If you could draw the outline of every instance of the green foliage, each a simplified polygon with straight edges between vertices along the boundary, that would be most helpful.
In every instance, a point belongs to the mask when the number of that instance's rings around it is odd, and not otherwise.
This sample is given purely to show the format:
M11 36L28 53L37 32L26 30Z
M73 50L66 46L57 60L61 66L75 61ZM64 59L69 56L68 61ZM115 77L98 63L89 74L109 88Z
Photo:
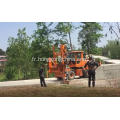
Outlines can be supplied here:
M102 48L100 47L96 47L92 49L92 54L97 55L102 55Z
M99 40L103 35L99 32L102 31L102 27L99 23L93 22L83 22L83 25L81 25L81 29L82 28L79 33L78 40L78 41L81 45L83 50L89 54L94 54L97 48L96 45L99 41Z
M31 50L32 56L36 58L36 59L39 58L47 58L51 56L52 56L52 44L53 42L50 38L51 31L50 26L53 24L51 23L48 24L44 22L38 22L37 25L37 31L36 29L33 35L33 40L31 46ZM41 64L45 64L45 62L41 62L38 60L39 61L34 61L34 66L37 68L39 68Z
M9 67L7 66L5 70L5 74L8 81L9 80L15 79L16 71L15 69L17 68L10 66Z
M58 36L61 36L64 40L64 36L65 38L67 36L70 31L71 33L72 27L73 29L72 23L68 22L58 22L58 23L55 28L56 28L56 34L57 32Z
M95 58L95 61L99 63L102 62L100 63L105 64L105 62L99 58Z
M113 59L120 59L120 42L118 41L112 40L107 42L109 43L103 48L102 53L103 55L109 57Z
M68 45L68 47L72 49L72 44L71 37L71 33L74 27L72 23L70 22L58 22L58 23L55 28L55 30L56 34L60 37L60 41L59 39L56 40L56 44L61 44L63 41L63 43ZM68 39L69 37L69 41Z
M0 73L0 82L7 80L6 79L6 77L4 73Z
M4 52L1 48L0 50L0 55L5 55L5 50Z
M48 77L50 78L55 77L54 73L51 73L51 75L50 73Z
M25 79L30 71L32 63L31 65L31 62L30 44L30 37L28 36L27 35L24 27L21 31L21 29L18 30L17 38L10 37L8 40L9 46L10 47L8 47L6 52L8 57L7 56L8 61L6 65L6 71L5 69L6 77L9 79L11 79L15 77L15 75L13 74L17 73L18 75L18 79L22 78L21 77L22 74Z

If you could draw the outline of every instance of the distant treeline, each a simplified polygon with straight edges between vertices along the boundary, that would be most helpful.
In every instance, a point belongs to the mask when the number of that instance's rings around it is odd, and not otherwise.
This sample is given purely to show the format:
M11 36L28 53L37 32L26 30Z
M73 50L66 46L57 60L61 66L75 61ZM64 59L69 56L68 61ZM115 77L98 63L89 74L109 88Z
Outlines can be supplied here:
M5 50L4 52L1 48L0 50L0 55L5 55Z

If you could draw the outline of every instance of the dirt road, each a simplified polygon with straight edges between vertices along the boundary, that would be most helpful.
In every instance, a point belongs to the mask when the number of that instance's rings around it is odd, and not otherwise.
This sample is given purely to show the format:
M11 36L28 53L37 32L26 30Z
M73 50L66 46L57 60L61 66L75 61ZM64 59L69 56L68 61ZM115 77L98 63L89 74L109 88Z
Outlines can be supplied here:
M10 81L0 82L0 87L7 86L16 86L29 85L35 85L40 84L40 80L38 79L31 79L29 80L22 80L14 81ZM46 78L46 83L55 83L55 84L59 83L59 80L58 82L56 78Z
M120 60L116 59L111 59L107 57L95 55L92 56L95 58L99 58L105 62L107 63L114 64L120 64Z
M25 80L13 81L0 82L0 87L9 86L15 86L30 85L39 85L40 84L40 80L38 79L33 79L29 80ZM73 85L84 87L87 87L88 83L88 79L86 78L83 78L79 79L75 79L69 82L71 83L68 84ZM47 84L52 83L55 85L57 85L61 84L61 81L57 81L57 79L55 78L46 78L46 82ZM108 82L107 82L104 80L96 80L96 86L99 87L107 87L108 86Z
M41 97L39 96L44 97L76 97L85 96L83 97L94 96L94 97L97 96L101 97L104 96L104 97L111 96L120 96L120 88L108 88L109 86L109 82L107 82L104 80L96 80L96 87L94 88L87 88L88 82L87 78L81 79L77 79L70 81L70 84L61 84L61 81L58 81L54 78L51 79L46 79L46 80L48 87L41 87L39 83L40 82L39 79L27 80L16 81L0 82L0 97L38 97L36 96Z

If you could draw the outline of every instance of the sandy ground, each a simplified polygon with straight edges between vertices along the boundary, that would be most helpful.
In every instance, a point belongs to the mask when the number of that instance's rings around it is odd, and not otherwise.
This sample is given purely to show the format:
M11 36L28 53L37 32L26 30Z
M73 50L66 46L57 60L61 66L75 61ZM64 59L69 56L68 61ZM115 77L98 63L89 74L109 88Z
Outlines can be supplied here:
M58 81L54 78L50 79L46 79L47 87L41 87L39 83L40 82L39 79L15 81L1 82L0 83L0 97L104 97L109 97L113 96L116 97L120 96L120 88L107 87L110 85L104 80L97 80L96 83L96 87L94 88L89 88L87 87L88 83L88 79L87 78L77 79L72 80L69 84L61 84L61 81Z
M78 86L78 87L74 85L64 85L66 84L57 85L51 84L49 83L47 87L42 87L39 85L35 85L19 86L14 86L0 87L0 97L120 97L120 88L108 88L102 87L104 88L100 87L101 88L97 87L93 88L83 87Z
M74 85L84 87L88 87L88 79L86 78L82 79L77 79L70 81L70 85ZM96 87L108 87L109 86L107 81L105 80L96 80Z
M14 81L10 81L0 82L0 87L9 86L15 86L28 85L35 85L40 84L40 79L32 79L28 80L22 80ZM56 78L47 78L45 79L46 83L56 83L54 84L60 83L59 80L58 82Z
M30 80L26 80L12 81L0 82L0 87L9 86L15 86L30 85L39 85L40 84L40 80L38 79L34 79ZM82 78L80 79L75 79L70 81L69 84L70 85L74 85L83 87L87 87L88 85L88 79L86 78ZM61 81L59 81L55 78L47 78L45 79L47 84L52 83L56 85L62 84L61 83ZM108 85L108 83L104 80L96 80L96 87L107 87Z

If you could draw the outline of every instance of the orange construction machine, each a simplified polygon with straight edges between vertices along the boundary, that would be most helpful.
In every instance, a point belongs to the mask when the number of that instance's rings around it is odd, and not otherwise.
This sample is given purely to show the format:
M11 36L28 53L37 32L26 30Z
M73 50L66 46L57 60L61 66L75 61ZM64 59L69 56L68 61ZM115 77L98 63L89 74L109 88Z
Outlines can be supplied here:
M85 70L84 67L85 65L88 60L87 60L85 55L83 51L72 51L68 52L67 49L66 45L60 45L60 49L59 52L55 52L55 48L53 45L53 58L49 58L48 64L49 70L48 72L50 73L54 73L55 77L57 77L59 79L63 79L64 84L65 83L68 83L68 80L70 80L74 79L75 76L83 77L87 77L87 67Z

